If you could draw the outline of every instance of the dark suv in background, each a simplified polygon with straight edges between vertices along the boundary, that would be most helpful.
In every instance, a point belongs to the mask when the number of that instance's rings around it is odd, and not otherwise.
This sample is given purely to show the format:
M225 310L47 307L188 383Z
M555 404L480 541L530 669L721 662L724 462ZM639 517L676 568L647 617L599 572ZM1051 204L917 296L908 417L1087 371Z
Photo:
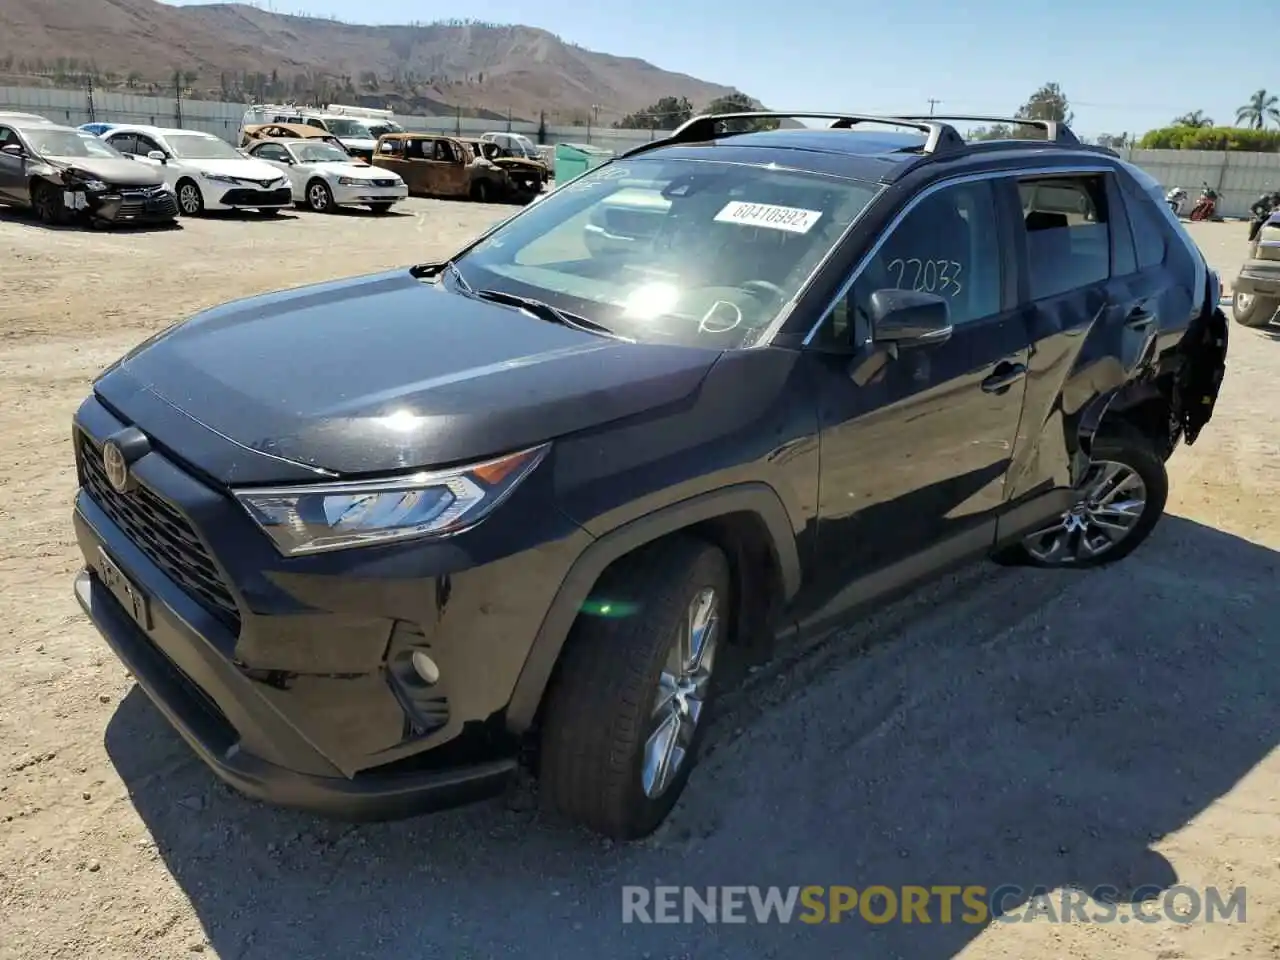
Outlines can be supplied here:
M547 804L612 837L640 837L664 819L688 778L724 661L778 637L829 630L863 604L977 554L1046 566L1101 565L1130 553L1153 529L1166 503L1166 459L1208 421L1225 367L1226 333L1217 280L1148 175L1054 124L1039 124L1040 139L966 143L952 119L818 115L830 128L731 132L748 115L695 118L674 134L596 168L478 238L449 261L229 303L168 329L104 371L74 418L79 480L74 527L87 564L74 589L100 631L168 719L221 778L254 797L349 817L393 817L497 792L521 763L535 771ZM632 216L607 218L624 241L601 243L590 228L625 190Z

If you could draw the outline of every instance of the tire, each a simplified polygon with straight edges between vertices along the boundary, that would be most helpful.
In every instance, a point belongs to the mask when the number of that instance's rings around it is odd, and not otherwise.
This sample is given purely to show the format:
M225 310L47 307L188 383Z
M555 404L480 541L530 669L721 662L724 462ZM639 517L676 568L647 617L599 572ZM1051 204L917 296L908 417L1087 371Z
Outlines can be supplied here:
M330 213L335 211L336 207L331 189L324 181L318 179L308 182L306 189L306 204L309 209L317 213Z
M480 179L473 183L471 191L472 198L477 202L482 203L487 203L491 195L491 190L489 184L486 180Z
M55 186L44 181L36 181L31 188L31 198L32 208L40 222L49 226L60 226L66 222L67 214L60 192Z
M372 213L380 215L385 215L391 211L393 204L391 203L373 203L368 206Z
M1148 538L1163 514L1168 494L1168 478L1164 461L1151 443L1139 432L1125 423L1115 423L1094 438L1092 452L1093 463L1084 483L1084 487L1101 486L1077 508L1066 513L1053 525L1029 535L1020 543L1004 549L996 556L997 562L1052 568L1092 568L1114 563L1129 555ZM1101 550L1088 550L1089 543L1098 543L1116 523L1127 526L1127 531L1118 539L1106 537L1111 542ZM1117 473L1113 467L1120 467L1139 482L1124 481L1118 488L1105 482ZM1115 508L1122 502L1133 503L1141 494L1141 508L1121 511ZM1051 548L1054 536L1062 543L1063 550L1056 554ZM1088 507L1099 500L1105 501L1098 509ZM1106 521L1108 527L1099 526L1098 520ZM1120 491L1108 498L1111 489ZM1126 524L1121 515L1131 518Z
M180 214L188 217L197 216L204 212L204 200L199 187L192 179L184 178L177 182L175 189Z
M545 705L540 758L541 797L545 806L607 837L623 841L647 836L662 823L681 795L693 766L706 723L706 710L714 695L716 651L726 646L731 598L730 567L719 548L694 538L677 536L644 548L609 569L593 591L593 603L580 615L563 653ZM668 697L667 720L693 718L693 724L664 724L658 721L660 689L671 690L680 628L695 619L690 612L710 596L712 621L701 633L705 653L680 696ZM682 734L684 748L668 778L646 778L648 742L658 743L662 728Z
M1237 292L1233 296L1232 314L1235 321L1243 326L1254 328L1262 328L1268 326L1280 310L1280 298L1262 296Z

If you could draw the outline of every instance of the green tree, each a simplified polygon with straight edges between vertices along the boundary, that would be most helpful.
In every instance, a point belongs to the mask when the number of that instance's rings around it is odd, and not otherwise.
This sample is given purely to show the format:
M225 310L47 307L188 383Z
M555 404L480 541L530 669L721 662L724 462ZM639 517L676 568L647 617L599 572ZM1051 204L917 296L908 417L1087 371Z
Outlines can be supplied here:
M709 103L703 113L710 114L752 112L762 110L745 94L736 91L732 93L715 99ZM727 130L737 132L777 129L780 123L776 120L752 119L725 122Z
M1206 116L1202 110L1192 110L1173 119L1172 126L1181 126L1193 128L1210 128L1214 126L1214 122L1212 118Z
M641 111L626 115L614 125L623 129L655 129L672 130L692 117L694 107L687 97L681 97L665 97Z
M1045 84L1034 92L1014 113L1014 118L1070 124L1074 118L1067 98L1058 84L1050 82ZM971 129L968 135L969 140L1032 139L1043 139L1043 132L1037 127L996 123L990 126L982 126Z
M1266 89L1259 89L1250 98L1248 102L1236 111L1236 124L1255 130L1263 130L1272 122L1280 126L1280 96L1270 94Z

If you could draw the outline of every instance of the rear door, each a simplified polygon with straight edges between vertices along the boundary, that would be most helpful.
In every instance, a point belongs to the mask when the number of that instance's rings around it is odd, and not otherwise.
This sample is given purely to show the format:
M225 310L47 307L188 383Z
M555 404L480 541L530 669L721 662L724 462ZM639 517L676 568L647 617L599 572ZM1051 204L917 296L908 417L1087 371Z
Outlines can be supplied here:
M26 185L26 161L24 157L11 155L0 150L0 198L11 203L26 203L28 199ZM15 131L0 125L0 148L9 144L23 146Z

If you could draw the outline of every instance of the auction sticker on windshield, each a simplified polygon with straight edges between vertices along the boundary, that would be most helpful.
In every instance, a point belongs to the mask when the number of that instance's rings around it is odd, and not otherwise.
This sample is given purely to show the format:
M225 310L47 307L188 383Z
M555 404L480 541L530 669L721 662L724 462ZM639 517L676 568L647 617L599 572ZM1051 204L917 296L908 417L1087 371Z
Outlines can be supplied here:
M731 201L714 217L715 221L772 229L801 234L809 232L822 216L822 212L818 211L767 204Z

